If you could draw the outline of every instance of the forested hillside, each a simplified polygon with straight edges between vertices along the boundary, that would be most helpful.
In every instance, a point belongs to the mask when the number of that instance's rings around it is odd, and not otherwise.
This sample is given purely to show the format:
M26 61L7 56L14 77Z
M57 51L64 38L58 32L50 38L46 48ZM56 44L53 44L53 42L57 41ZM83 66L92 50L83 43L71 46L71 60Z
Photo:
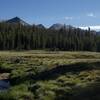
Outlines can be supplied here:
M100 36L95 33L97 32L93 31L89 30L91 29L86 30L82 30L78 28L74 28L70 27L66 29L65 27L62 28L58 30L48 29L36 26L36 25L29 26L29 25L26 26L19 23L13 24L15 23L9 24L11 23L1 22L0 23L0 50L27 50L38 49L55 50L62 50L79 51L100 51Z

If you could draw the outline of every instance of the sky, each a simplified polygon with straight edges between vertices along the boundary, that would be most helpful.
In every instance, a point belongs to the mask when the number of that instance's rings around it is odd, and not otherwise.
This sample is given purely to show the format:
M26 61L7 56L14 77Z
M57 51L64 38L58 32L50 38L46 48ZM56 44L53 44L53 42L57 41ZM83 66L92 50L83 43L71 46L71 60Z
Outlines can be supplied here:
M31 24L42 24L48 27L49 26L55 23L59 23L81 27L92 26L93 28L93 26L97 28L96 26L100 26L100 0L0 0L0 20L4 20L12 18L17 16L21 18L27 22Z

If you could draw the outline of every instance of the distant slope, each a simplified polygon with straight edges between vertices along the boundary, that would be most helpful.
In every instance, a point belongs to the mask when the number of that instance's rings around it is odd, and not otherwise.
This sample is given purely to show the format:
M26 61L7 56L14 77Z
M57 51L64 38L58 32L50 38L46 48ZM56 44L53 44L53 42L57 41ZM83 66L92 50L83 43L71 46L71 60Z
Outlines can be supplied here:
M100 35L100 31L97 32L95 33Z

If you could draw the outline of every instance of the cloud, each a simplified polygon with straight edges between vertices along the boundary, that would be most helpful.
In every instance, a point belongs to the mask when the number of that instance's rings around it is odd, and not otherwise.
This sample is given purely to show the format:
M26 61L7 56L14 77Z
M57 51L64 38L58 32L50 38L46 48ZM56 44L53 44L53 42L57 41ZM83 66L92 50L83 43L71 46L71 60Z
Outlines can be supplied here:
M63 19L68 20L72 20L73 18L74 17L67 16Z
M94 13L88 13L87 16L90 17L96 17Z
M71 20L76 19L77 20L82 18L86 16L78 16L74 17L76 16L65 16L64 19L67 20ZM93 12L89 12L91 13L87 13L86 15L88 17L94 18L97 17Z
M91 30L98 30L96 31L100 30L100 25L96 26L91 26L79 27L80 28L86 30L90 27Z

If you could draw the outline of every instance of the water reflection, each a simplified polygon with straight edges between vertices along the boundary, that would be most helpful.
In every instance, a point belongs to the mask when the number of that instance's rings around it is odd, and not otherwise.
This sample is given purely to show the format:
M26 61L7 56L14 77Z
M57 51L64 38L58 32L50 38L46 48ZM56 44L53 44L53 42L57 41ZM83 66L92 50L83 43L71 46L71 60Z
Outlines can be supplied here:
M6 80L0 80L0 91L6 90L10 87L10 83L8 79L4 79Z

